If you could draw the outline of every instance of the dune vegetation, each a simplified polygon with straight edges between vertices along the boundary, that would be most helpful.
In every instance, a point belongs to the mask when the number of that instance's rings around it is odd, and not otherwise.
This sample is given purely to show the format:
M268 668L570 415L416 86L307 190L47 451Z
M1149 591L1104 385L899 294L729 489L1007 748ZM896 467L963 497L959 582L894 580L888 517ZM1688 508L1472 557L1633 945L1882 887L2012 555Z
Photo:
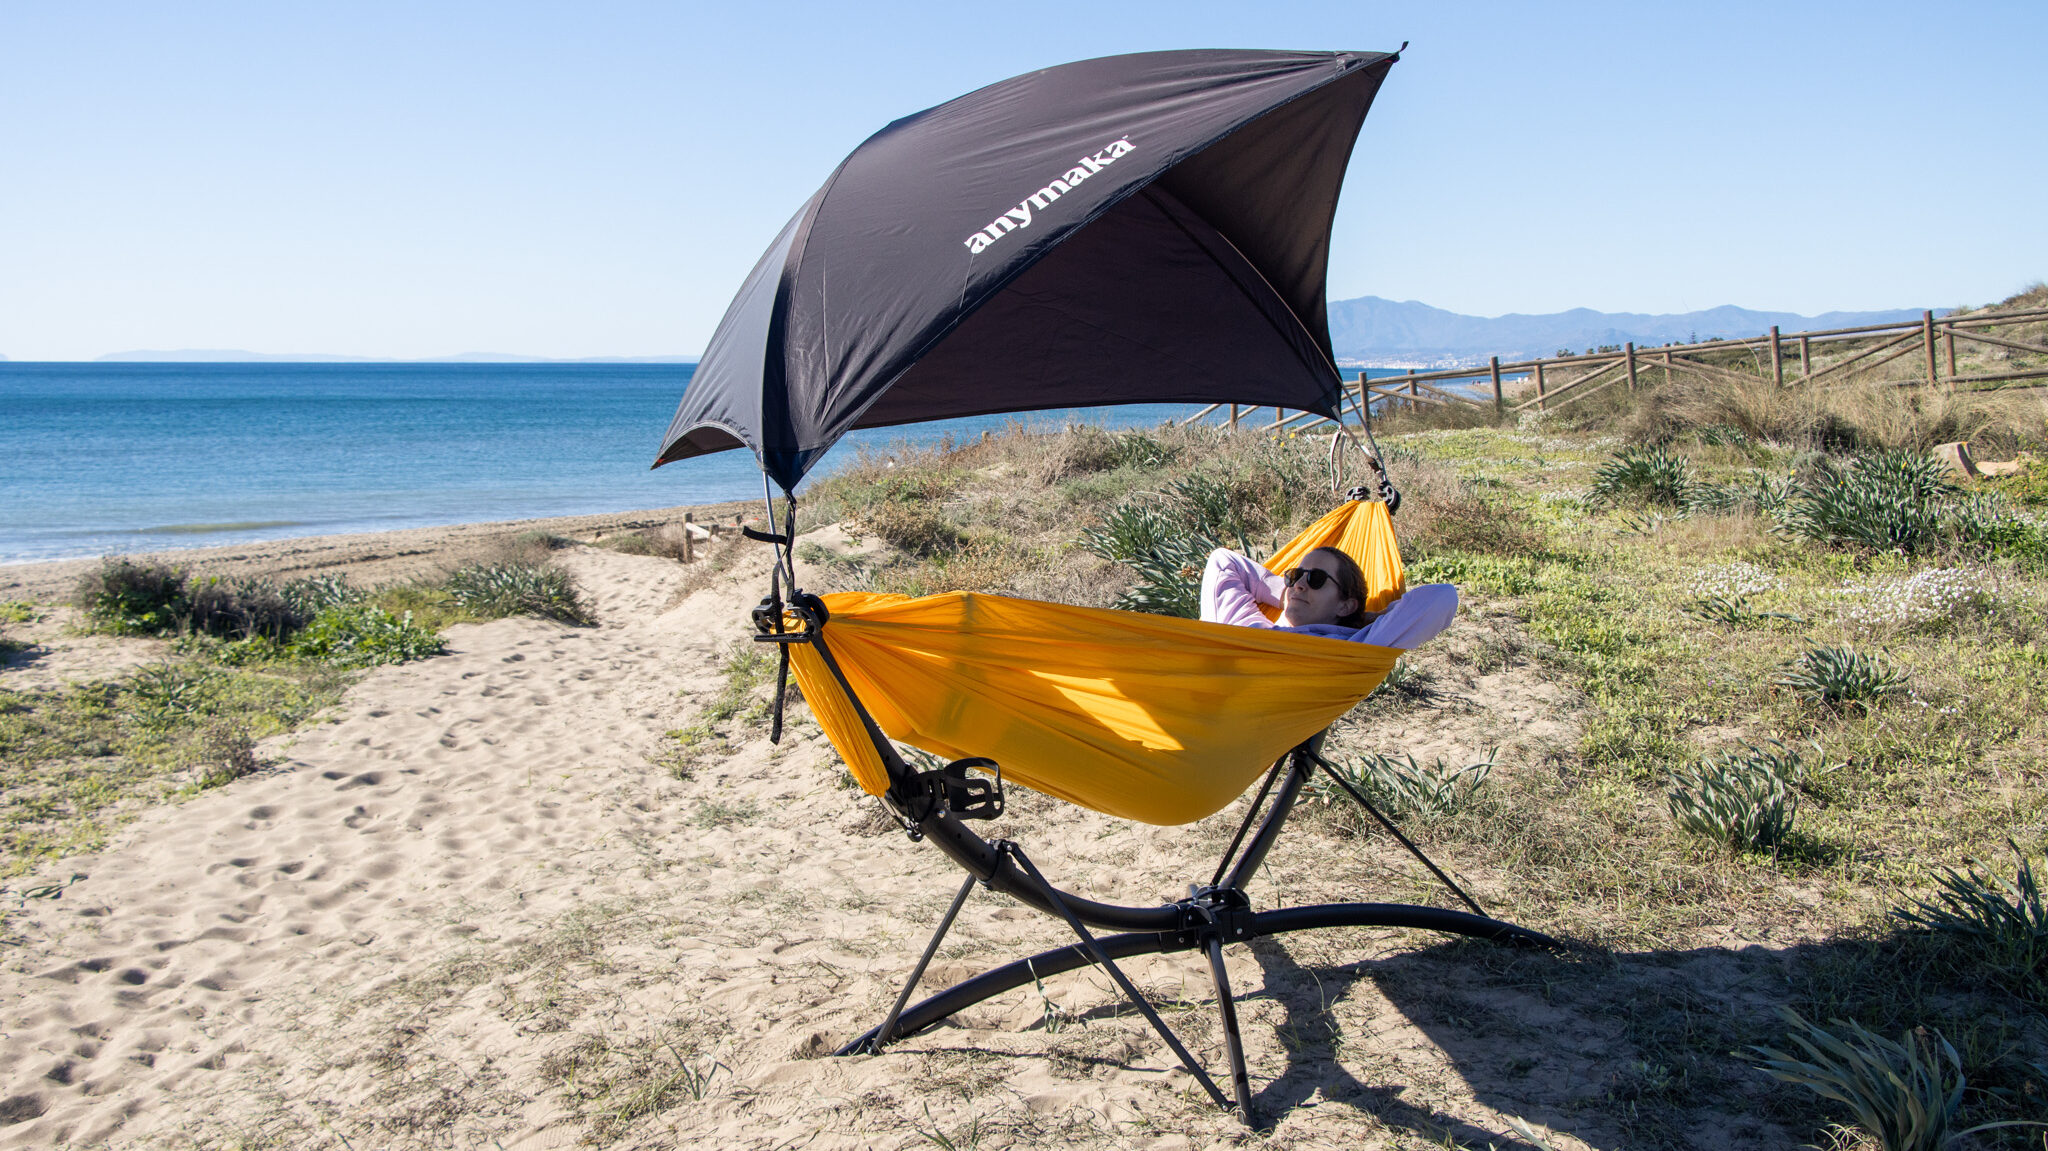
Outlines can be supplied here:
M2043 393L1924 394L1913 388L1783 389L1719 377L1663 381L1518 419L1475 408L1392 411L1375 422L1410 580L1458 585L1460 617L1335 726L1328 747L1346 775L1494 913L1569 941L1566 955L1527 954L1415 933L1315 933L1249 949L1246 1009L1267 1128L1245 1131L1160 1075L1106 991L1054 980L1016 1010L924 1036L871 1063L814 1059L876 1017L957 876L916 891L802 870L895 828L835 763L793 690L782 745L769 747L775 663L741 636L765 550L728 531L685 546L679 527L591 542L534 533L425 577L370 586L326 575L266 583L115 560L91 575L74 605L0 604L0 641L63 611L104 635L148 637L149 659L86 684L0 690L0 865L27 899L56 899L68 880L44 865L97 848L142 805L190 797L258 840L225 784L262 770L258 740L330 717L367 666L434 655L447 625L514 614L585 624L594 601L565 574L617 567L601 630L534 625L485 652L448 655L445 689L495 726L456 733L382 698L345 716L346 748L321 751L345 775L289 835L334 824L357 787L438 789L459 764L468 805L514 791L537 825L584 819L518 893L463 887L458 908L408 888L382 930L427 906L462 931L427 949L393 943L373 986L305 990L334 1016L302 1052L267 1051L246 1073L281 1087L210 1146L446 1146L448 1133L518 1130L495 1110L546 1098L590 1145L677 1145L684 1131L750 1130L767 1098L792 1122L942 1146L1131 1146L1162 1138L1286 1147L1369 1135L1389 1146L1486 1146L1506 1125L1522 1146L2039 1146L2038 1122L2048 1108L2048 469L1966 481L1938 467L1928 449L1966 438L1981 461L2048 455ZM974 441L871 452L806 490L798 511L798 575L808 591L984 592L1189 615L1202 557L1217 545L1262 555L1372 476L1348 440L1200 426L1117 431L1016 425ZM1258 882L1262 902L1442 901L1445 895L1339 787L1317 785ZM1223 847L1239 810L1173 830L1126 825L1015 788L995 834L1056 844L1064 867L1107 896ZM503 708L523 641L592 651L556 670L578 693L534 752ZM1008 909L980 903L940 957L957 978L1011 944ZM1016 1084L1098 1087L1116 1080L1142 1113L1038 1107ZM1200 987L1147 984L1197 1049L1214 1050ZM487 1020L511 1021L503 1079L470 1079ZM503 863L391 832L436 868ZM447 757L429 783L386 772L386 754L424 769ZM358 966L380 945L355 939L335 963ZM238 785L284 793L293 780L276 772ZM494 833L523 827L510 805L488 820ZM904 847L905 877L933 862Z
M1888 1147L1935 1147L1968 1125L2048 1116L2048 920L2038 883L2048 842L2048 524L2041 464L1997 482L1961 482L1926 454L1935 443L1970 438L1981 460L2043 450L2048 406L2035 392L1924 396L1901 388L1804 393L1716 379L1507 422L1478 409L1399 411L1377 422L1377 440L1404 499L1396 520L1412 582L1454 582L1465 599L1459 623L1338 724L1332 741L1360 784L1400 813L1423 846L1486 890L1491 911L1583 945L1574 960L1505 963L1502 980L1542 982L1546 998L1615 1017L1640 1057L1607 1091L1649 1146L1690 1145L1684 1130L1702 1110L1749 1111ZM805 545L799 574L811 590L987 591L1190 615L1202 556L1219 543L1261 554L1326 509L1344 484L1360 482L1359 455L1325 435L1273 435L1196 426L1112 433L1084 426L1034 433L1021 426L977 442L872 454L809 491L800 524L841 523L888 546L862 553ZM1484 712L1509 669L1551 684L1562 734L1534 741L1495 727L1502 746L1479 762L1414 756L1387 736L1387 716ZM1652 975L1684 954L1733 938L1784 948L1774 986L1721 998ZM1376 831L1341 799L1322 795L1301 820L1336 874ZM2006 1127L1977 1134L1977 1145L2037 1146L2039 1131ZM1918 1134L1895 1134L1917 1106L1933 1116Z

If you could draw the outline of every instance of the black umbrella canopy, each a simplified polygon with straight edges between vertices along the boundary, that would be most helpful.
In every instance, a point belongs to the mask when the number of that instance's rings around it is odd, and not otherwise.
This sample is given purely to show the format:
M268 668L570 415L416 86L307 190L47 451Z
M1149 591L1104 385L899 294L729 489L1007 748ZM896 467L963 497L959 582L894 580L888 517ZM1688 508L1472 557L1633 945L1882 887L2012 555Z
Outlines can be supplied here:
M655 465L745 445L787 492L847 430L991 413L1114 404L1240 402L1335 414L1342 395L1327 332L1325 282L1331 221L1354 140L1395 54L1205 50L1147 53L1080 61L1008 79L889 125L859 146L774 239L718 325L666 435Z

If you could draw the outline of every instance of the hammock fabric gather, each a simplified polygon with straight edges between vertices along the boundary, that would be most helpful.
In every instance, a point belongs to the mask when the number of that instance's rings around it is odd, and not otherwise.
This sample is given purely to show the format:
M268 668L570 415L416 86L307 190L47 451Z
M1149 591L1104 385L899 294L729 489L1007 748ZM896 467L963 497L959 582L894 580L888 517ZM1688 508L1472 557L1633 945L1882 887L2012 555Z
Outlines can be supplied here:
M1397 649L1287 632L961 592L921 597L856 593L826 595L833 655L885 735L944 758L988 757L1000 763L1005 779L1106 814L1161 825L1190 823L1221 810L1283 754L1321 730L1379 685L1402 653ZM1405 590L1405 575L1385 504L1351 500L1317 521L1265 562L1270 571L1284 571L1316 547L1335 546L1358 560L1367 577L1370 610L1381 611ZM856 712L814 649L801 643L790 647L796 678L822 727L865 791L881 796L890 782Z

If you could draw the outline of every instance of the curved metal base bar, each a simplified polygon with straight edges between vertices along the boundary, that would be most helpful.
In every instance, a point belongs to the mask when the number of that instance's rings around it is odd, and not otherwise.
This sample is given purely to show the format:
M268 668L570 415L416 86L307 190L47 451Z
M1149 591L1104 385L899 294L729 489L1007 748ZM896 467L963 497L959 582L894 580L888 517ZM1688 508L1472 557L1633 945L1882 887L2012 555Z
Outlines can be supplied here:
M1397 927L1437 931L1504 944L1561 950L1563 945L1547 935L1519 926L1465 912L1414 905L1375 903L1344 903L1276 909L1251 916L1248 929L1231 943L1294 931L1336 927ZM895 1040L926 1030L963 1009L1037 980L1092 965L1094 959L1083 944L1060 947L991 970L933 995L902 1012L895 1022ZM1110 959L1197 949L1204 945L1200 933L1191 931L1125 933L1097 940ZM867 1051L880 1030L877 1026L836 1051L839 1056Z

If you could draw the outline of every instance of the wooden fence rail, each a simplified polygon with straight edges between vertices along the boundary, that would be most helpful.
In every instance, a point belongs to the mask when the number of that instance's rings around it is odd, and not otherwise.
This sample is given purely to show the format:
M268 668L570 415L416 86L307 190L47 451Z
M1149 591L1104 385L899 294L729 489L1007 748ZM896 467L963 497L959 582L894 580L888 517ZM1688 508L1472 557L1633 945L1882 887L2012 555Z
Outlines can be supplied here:
M1775 327L1758 337L1712 340L1642 349L1629 342L1616 350L1503 363L1495 356L1483 367L1441 369L1370 378L1361 371L1347 390L1348 418L1360 418L1372 405L1490 405L1503 414L1572 403L1622 383L1633 394L1643 368L1659 368L1666 378L1679 371L1749 385L1767 378L1778 386L1788 386L1788 366L1798 369L1792 385L1828 383L1834 386L1919 351L1923 361L1914 379L1874 381L1877 385L1985 388L2048 379L2048 365L2022 364L2008 370L1959 374L1956 365L1956 341L2048 357L2048 346L1992 333L1987 329L2048 321L2048 307L1937 318L1928 310L1919 320L1787 333ZM1265 431L1328 424L1328 419L1304 411L1293 416L1274 408L1272 422L1255 425ZM1264 410L1214 403L1186 420L1190 424L1227 407L1230 428ZM1699 359L1704 354L1749 351L1756 373ZM1528 386L1528 395L1511 403L1505 388ZM1562 383L1551 382L1561 368L1577 373ZM1796 360L1789 361L1788 350L1796 348Z

